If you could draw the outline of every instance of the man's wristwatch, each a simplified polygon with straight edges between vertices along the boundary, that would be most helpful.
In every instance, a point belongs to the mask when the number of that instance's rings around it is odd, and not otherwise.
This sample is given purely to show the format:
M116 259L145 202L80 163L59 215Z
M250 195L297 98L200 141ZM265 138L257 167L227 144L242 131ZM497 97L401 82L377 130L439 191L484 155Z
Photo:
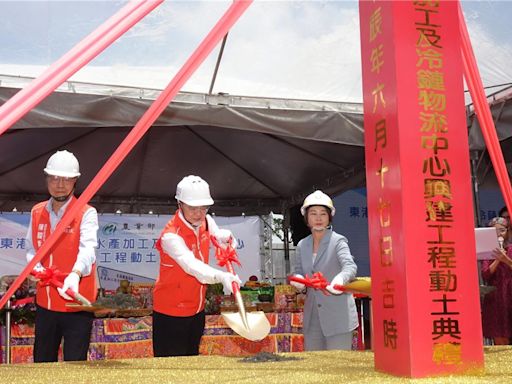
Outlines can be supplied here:
M73 270L72 271L72 272L77 274L81 280L82 277L82 274L79 270L75 269Z

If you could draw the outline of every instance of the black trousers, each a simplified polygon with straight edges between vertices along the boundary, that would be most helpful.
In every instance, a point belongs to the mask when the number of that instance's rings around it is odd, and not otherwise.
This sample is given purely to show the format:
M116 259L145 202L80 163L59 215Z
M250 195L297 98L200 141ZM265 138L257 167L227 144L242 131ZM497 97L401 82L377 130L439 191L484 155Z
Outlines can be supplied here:
M89 347L93 320L93 314L88 312L61 312L51 311L36 305L35 332L35 340L33 356L35 362L54 362L58 361L58 352L62 339L64 339L63 348L63 356L65 361L76 361L87 360L87 355Z
M199 346L205 325L205 313L203 311L193 316L187 317L178 317L170 316L157 312L153 312L153 352L155 357L184 356L199 355Z

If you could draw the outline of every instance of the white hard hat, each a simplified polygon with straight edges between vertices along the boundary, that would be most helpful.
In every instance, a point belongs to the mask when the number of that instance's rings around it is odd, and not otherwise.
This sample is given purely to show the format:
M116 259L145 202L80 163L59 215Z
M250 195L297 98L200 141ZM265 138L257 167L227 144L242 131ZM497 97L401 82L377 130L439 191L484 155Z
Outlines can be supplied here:
M316 205L324 206L330 209L331 213L331 217L335 215L335 208L332 201L330 197L321 191L317 190L306 197L301 208L301 215L305 216L307 208L311 206L318 206Z
M207 206L215 204L211 197L208 183L199 176L190 175L185 177L179 182L177 186L175 198L179 201L191 206Z
M80 176L79 167L79 163L76 157L70 152L66 150L62 150L55 153L49 158L44 172L48 175L64 177L68 177L72 178Z

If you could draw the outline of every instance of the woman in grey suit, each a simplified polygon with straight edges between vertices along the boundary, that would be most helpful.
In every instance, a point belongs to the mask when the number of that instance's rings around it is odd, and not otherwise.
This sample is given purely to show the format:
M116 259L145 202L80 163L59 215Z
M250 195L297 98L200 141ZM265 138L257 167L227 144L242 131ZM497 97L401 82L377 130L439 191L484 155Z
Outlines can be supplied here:
M358 317L353 295L333 289L336 284L344 285L355 279L357 268L349 249L346 238L332 230L331 223L335 210L331 198L318 190L305 198L301 211L312 234L298 242L296 250L295 275L301 278L305 275L311 276L317 272L321 272L330 283L326 288L332 295L326 295L322 290L308 289L304 309L303 333L306 351L320 350L351 349L353 330L358 327ZM304 289L304 285L296 282L291 282L299 290Z

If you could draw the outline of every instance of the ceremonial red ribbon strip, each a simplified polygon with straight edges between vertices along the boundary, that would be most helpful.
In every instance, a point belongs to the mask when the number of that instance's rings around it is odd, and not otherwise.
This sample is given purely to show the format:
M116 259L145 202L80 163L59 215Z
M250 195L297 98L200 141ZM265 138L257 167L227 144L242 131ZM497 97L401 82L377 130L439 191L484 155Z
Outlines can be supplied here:
M292 281L303 284L307 287L315 289L322 290L325 295L330 293L325 289L330 284L326 279L321 272L316 272L309 278L307 274L305 278L301 278L294 276L288 276L288 281ZM332 287L339 291L350 291L346 287L342 285L337 284ZM367 297L368 295L363 294L359 293L352 293L354 297L358 298Z
M209 237L216 249L216 253L215 253L218 265L223 267L225 266L229 273L235 275L232 263L235 263L242 267L232 243L233 237L230 238L226 247L222 247L214 236ZM237 282L233 281L232 286L233 293L236 295L240 290L240 286Z
M480 124L481 131L492 163L495 174L508 210L510 213L512 210L512 185L510 180L491 111L485 93L484 87L479 72L475 55L474 54L460 2L459 3L459 18L461 41L461 47L464 70L464 75L474 106L477 118Z
M34 303L35 299L34 295L30 297L28 297L21 299L12 301L10 309L15 309L19 307L25 306L27 304ZM0 296L0 297L4 297L2 296Z
M307 287L321 290L325 290L329 283L325 278L321 272L316 272L310 278L307 274L304 278L300 278L295 276L289 276L287 280L297 282L303 284Z
M38 272L32 271L31 273L35 278L39 280L39 284L44 287L47 286L62 288L64 279L67 275L59 270L55 267L44 268L44 271Z
M12 304L12 309L17 309L15 308L21 307L27 304L34 303L35 301L35 297L31 296L33 297L28 297L14 301Z
M226 34L252 2L252 0L235 0L225 13L192 54L184 65L141 118L94 178L88 185L74 204L69 206L64 215L52 233L46 240L9 289L6 295L12 295L34 267L49 251L57 241L66 228L104 183L157 119L173 99L183 85L206 58L216 45ZM0 302L0 309L5 305L8 297L1 297Z
M36 272L32 270L31 274L37 279L38 279L41 286L50 286L56 288L62 288L64 279L67 275L54 267L44 268L44 271L40 272ZM78 303L87 305L88 303L83 301L85 300L78 293L73 291L69 287L65 293Z
M222 247L214 236L211 236L211 240L215 248L215 255L217 262L218 266L224 267L228 265L228 262L236 264L241 267L241 264L239 260L236 252L232 244L232 238L229 239L228 244L225 248Z
M2 134L19 120L28 112L42 101L65 81L94 58L155 8L163 2L163 0L133 0L106 21L53 64L27 86L12 97L0 107L0 135Z

